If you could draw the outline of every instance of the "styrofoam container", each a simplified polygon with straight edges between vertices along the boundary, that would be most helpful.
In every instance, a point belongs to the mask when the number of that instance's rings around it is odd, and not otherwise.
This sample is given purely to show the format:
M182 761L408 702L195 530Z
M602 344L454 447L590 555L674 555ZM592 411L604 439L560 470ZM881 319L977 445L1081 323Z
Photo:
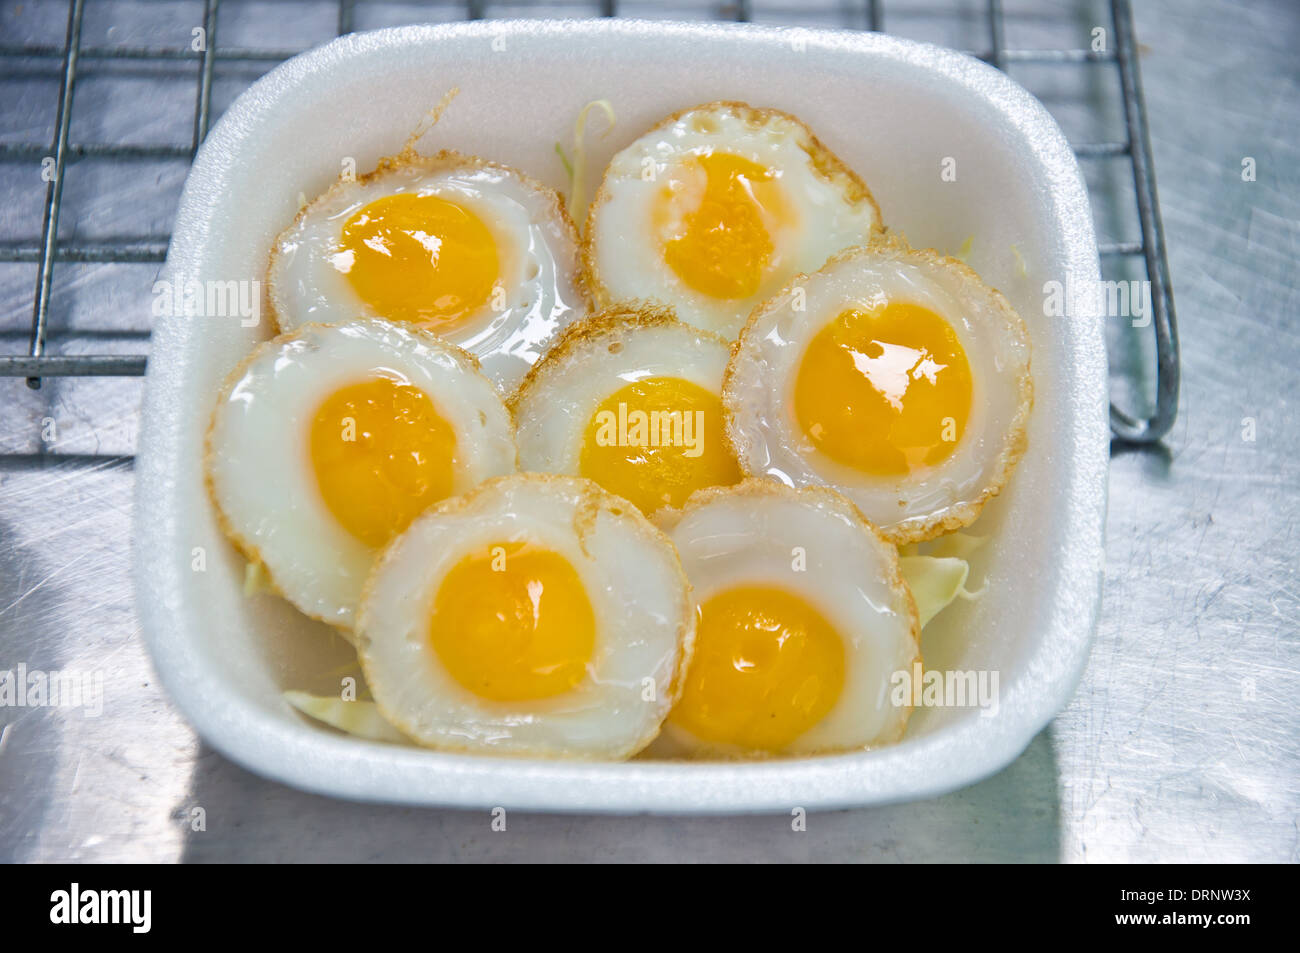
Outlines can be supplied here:
M619 119L608 136L590 135L590 167L597 175L609 158L662 116L698 102L735 98L796 113L870 185L890 225L919 246L955 252L971 237L970 263L1017 307L1031 330L1036 399L1026 454L1007 491L988 508L974 530L991 536L975 560L974 575L989 585L981 600L957 603L925 630L928 669L998 672L998 710L918 708L901 743L880 750L764 763L576 763L457 755L358 740L308 721L281 700L285 688L337 690L339 669L349 662L342 641L273 597L242 595L243 562L223 539L202 484L202 445L208 417L224 376L269 331L231 318L165 316L154 331L143 413L134 543L138 608L157 672L177 704L209 744L255 772L313 791L353 798L418 804L584 811L716 812L829 808L923 797L971 783L1007 765L1069 700L1084 667L1099 605L1108 446L1105 362L1101 317L1082 306L1068 319L1045 317L1044 283L1097 279L1098 258L1085 189L1071 149L1044 107L1001 72L956 52L876 34L608 20L488 22L394 29L345 37L282 64L240 97L214 128L195 161L180 204L164 278L174 283L261 279L271 243L307 199L327 188L350 156L361 173L401 147L410 132L453 85L461 92L421 147L452 148L514 165L558 189L568 189L555 142L571 143L575 115L590 99L610 99Z

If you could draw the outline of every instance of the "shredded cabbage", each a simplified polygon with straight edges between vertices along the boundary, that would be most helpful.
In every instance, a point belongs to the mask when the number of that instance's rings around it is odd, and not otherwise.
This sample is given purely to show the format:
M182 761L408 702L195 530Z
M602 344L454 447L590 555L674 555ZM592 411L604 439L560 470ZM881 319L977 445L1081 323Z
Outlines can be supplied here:
M967 593L964 586L969 574L969 563L962 559L925 556L902 556L900 560L901 569L915 600L921 626L925 626L957 597Z
M295 709L315 719L351 735L369 740L403 744L409 744L410 740L384 719L373 701L346 701L339 697L321 696L299 691L285 691L283 696Z
M1010 247L1015 259L1019 277L1024 278L1028 275L1026 263L1017 245L1012 243Z
M966 588L970 570L969 557L985 542L986 537L963 533L953 533L928 542L904 546L900 550L900 567L915 600L922 628L957 598L970 599L980 598L985 588L973 591Z
M612 130L616 122L615 112L609 100L603 99L588 102L580 112L574 126L573 149L572 160L566 155L560 143L554 145L568 175L570 184L567 210L581 232L584 223L582 216L586 203L586 127L589 114L594 107L602 110L608 119L608 126L601 134L602 139Z

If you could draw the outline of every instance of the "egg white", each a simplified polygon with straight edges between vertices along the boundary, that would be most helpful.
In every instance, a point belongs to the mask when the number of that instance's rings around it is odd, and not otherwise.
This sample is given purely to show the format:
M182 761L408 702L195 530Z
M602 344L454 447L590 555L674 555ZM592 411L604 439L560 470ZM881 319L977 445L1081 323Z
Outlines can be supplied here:
M721 337L678 322L668 309L612 308L568 327L547 356L535 366L509 402L516 421L521 470L578 474L586 429L601 403L620 388L632 382L659 377L680 378L720 396L722 379L730 354L729 345Z
M868 188L797 119L787 114L737 103L720 102L698 106L670 116L613 157L589 213L584 247L598 302L651 301L671 306L682 321L733 339L751 309L799 272L817 270L832 254L866 241L881 226L880 212ZM798 218L793 228L771 235L775 245L771 265L756 294L745 299L721 300L699 293L685 284L665 261L662 245L652 220L660 184L678 165L712 152L732 153L773 171Z
M986 502L1003 488L1026 446L1025 428L1032 403L1029 339L1023 321L1000 293L984 284L970 267L932 251L914 250L893 237L836 256L814 275L800 276L752 314L739 339L723 385L730 438L744 473L772 477L790 486L829 485L847 495L891 542L901 543L929 539L973 522ZM800 364L812 338L847 308L868 309L884 301L915 303L940 314L954 329L969 362L972 384L971 408L966 427L951 454L941 462L900 477L867 474L827 457L804 433L795 415L794 392Z
M891 703L891 676L920 662L919 623L914 602L900 572L897 552L844 496L822 487L794 490L770 480L749 479L735 486L697 491L682 509L664 511L656 520L674 541L698 605L727 589L743 585L771 586L791 591L815 607L845 640L845 683L838 702L824 718L778 753L784 755L804 755L890 744L902 736L911 708ZM735 747L703 741L670 719L652 753L663 755L742 757L755 754Z
M431 156L410 156L384 161L376 171L353 181L341 180L301 211L296 221L277 238L268 270L268 290L275 320L281 332L309 323L337 324L361 317L385 318L364 302L331 260L340 248L342 228L352 215L374 200L400 193L435 195L466 207L485 223L495 238L502 272L500 279L504 307L497 311L490 300L458 326L438 333L478 357L484 373L506 391L513 388L549 345L554 335L567 323L586 314L589 308L586 281L574 227L556 193L510 168L473 157L446 152Z
M677 695L694 636L694 616L689 587L671 543L630 505L585 479L522 473L489 481L473 492L430 508L388 547L366 585L357 632L359 656L376 703L387 720L421 744L441 749L515 755L608 759L627 758L652 741ZM551 698L521 702L492 701L467 690L442 667L428 635L433 603L444 576L466 556L508 542L529 542L560 554L574 566L590 600L596 625L596 646L585 680L571 691Z
M209 490L227 534L250 560L260 561L270 575L272 587L307 615L346 629L352 625L364 582L379 552L351 535L331 514L320 492L310 455L310 428L320 405L338 389L383 373L394 374L425 392L457 436L453 492L462 493L489 477L515 471L517 457L510 417L493 384L478 372L471 357L430 334L383 321L359 320L337 326L309 325L258 346L231 375L215 409L207 440L205 466Z

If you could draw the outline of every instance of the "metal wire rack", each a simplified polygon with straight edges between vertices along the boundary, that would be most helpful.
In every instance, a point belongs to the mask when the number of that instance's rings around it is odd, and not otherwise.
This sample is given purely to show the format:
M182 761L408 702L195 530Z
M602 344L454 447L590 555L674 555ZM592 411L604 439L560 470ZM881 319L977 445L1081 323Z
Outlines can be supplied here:
M27 351L19 355L0 355L0 377L25 378L29 387L38 388L46 377L139 376L145 371L145 354L49 354L52 291L57 266L73 263L163 263L169 235L150 234L87 242L59 237L65 171L70 164L85 162L127 162L156 159L191 159L206 135L213 117L213 87L219 64L273 64L299 53L300 49L262 49L218 44L219 0L202 0L202 42L176 48L127 44L87 46L81 41L87 8L98 0L68 0L66 36L63 44L0 43L0 76L10 64L24 62L62 63L52 142L0 141L0 163L39 163L46 183L42 224L37 241L0 238L0 263L35 263L37 273ZM1124 137L1074 143L1075 152L1084 163L1122 161L1130 165L1141 239L1101 244L1102 260L1130 259L1140 261L1151 286L1151 322L1155 343L1155 388L1153 414L1132 414L1111 403L1111 427L1116 440L1135 443L1156 442L1171 429L1177 410L1179 363L1175 316L1129 0L1108 0L1114 46L1100 51L1078 48L1016 49L1007 46L1003 0L985 0L980 15L986 30L982 48L967 51L1003 70L1018 64L1095 64L1117 70L1122 100ZM159 146L73 140L70 134L74 98L85 64L110 61L171 62L194 87L193 125L190 140ZM881 32L889 26L885 0L854 0L845 16L860 28ZM705 16L747 21L755 19L753 0L734 0L721 6L702 2L697 9L673 10L675 16ZM420 0L420 5L445 17L449 8L470 19L483 19L489 12L485 0ZM361 0L329 0L337 4L337 34L352 32ZM611 16L640 12L614 0L591 3L587 15ZM527 5L510 4L510 15L529 13Z

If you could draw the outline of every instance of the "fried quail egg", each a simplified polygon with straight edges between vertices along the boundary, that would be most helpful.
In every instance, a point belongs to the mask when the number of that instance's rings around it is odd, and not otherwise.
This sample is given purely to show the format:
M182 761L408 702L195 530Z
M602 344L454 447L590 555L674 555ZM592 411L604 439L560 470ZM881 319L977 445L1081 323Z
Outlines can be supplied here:
M208 485L226 533L247 557L265 566L273 588L308 615L347 629L351 626L364 581L381 548L428 506L473 487L486 478L515 471L516 454L510 417L493 384L479 372L470 356L430 334L383 321L359 320L338 326L309 325L258 346L231 376L213 414L205 460Z
M815 274L798 278L752 314L738 342L723 385L729 435L745 474L770 476L792 486L830 485L846 495L895 543L928 539L973 522L986 502L1003 488L1026 446L1026 425L1032 402L1029 341L1025 325L1006 299L961 262L890 239L839 255Z
M309 323L339 324L360 317L384 318L432 331L479 357L484 373L505 389L512 389L562 326L588 311L586 283L574 227L556 193L512 169L476 158L446 152L431 156L405 155L382 161L374 172L354 180L341 180L305 208L274 244L268 276L269 296L281 332Z
M677 322L668 308L613 308L567 328L553 349L533 368L510 403L517 424L521 469L585 476L649 514L666 505L679 506L697 489L738 482L741 473L724 433L721 386L730 348L720 336Z
M680 699L671 712L654 754L731 757L810 754L863 748L899 740L911 709L891 701L891 679L919 662L919 621L911 595L900 573L897 553L843 496L825 488L790 489L770 480L750 479L734 487L705 490L693 496L683 509L664 511L659 520L675 543L698 604L696 644Z
M617 759L631 756L652 740L677 696L695 632L690 590L671 542L631 506L586 479L524 473L490 481L468 495L444 502L418 518L386 551L366 584L358 625L358 650L368 684L383 716L412 739L434 748L512 755Z
M803 123L789 114L730 101L698 106L670 116L613 157L589 213L584 249L599 302L652 301L672 307L684 322L733 338L754 306L773 294L796 273L817 269L833 254L866 241L880 226L880 211L865 184L817 139Z

